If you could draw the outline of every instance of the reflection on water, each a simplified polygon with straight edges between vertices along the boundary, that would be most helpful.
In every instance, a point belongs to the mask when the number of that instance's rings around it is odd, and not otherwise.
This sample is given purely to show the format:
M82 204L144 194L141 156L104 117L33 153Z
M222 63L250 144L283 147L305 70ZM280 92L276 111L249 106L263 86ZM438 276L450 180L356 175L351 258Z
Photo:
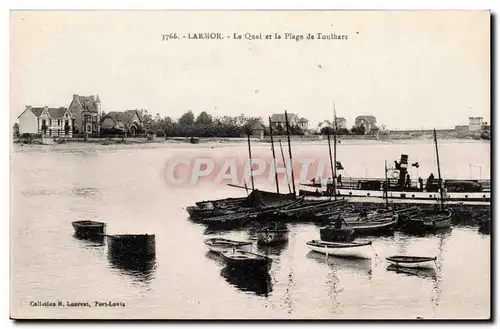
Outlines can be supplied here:
M228 267L226 267L221 270L221 275L226 281L240 290L246 292L251 292L257 295L267 297L270 292L272 292L272 279L269 272L257 271L251 271L247 272L235 270Z
M257 252L258 252L265 255L280 255L288 246L288 241L287 241L277 245L271 245L257 244Z
M94 235L96 236L83 237L75 233L74 232L73 237L74 238L80 241L84 242L84 246L93 247L104 246L104 235Z
M205 254L206 257L212 260L221 265L224 265L225 263L223 259L219 253L212 251L207 251Z
M401 273L407 275L414 276L426 279L430 279L434 281L437 280L437 276L436 269L434 268L413 268L398 266L392 264L387 267L387 271L392 271L397 273Z
M156 269L156 259L146 258L142 259L140 258L118 257L114 257L108 254L108 258L111 268L118 269L120 273L131 277L133 282L140 283L148 283L154 278L154 274Z
M371 276L372 270L372 260L370 259L350 257L333 256L331 255L327 256L324 254L313 251L310 251L306 257L310 259L313 259L320 263L324 264L333 268L342 270L355 271L359 273L363 273Z

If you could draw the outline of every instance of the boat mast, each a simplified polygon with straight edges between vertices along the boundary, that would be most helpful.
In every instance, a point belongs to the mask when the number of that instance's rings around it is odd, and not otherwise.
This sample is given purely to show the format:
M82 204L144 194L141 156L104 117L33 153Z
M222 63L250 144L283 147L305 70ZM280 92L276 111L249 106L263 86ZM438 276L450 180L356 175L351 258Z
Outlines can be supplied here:
M436 131L435 129L433 130L434 138L436 152L437 162L438 172L438 176L440 192L441 206L441 210L444 211L443 189L443 185L441 176L440 167L439 155L438 148L436 133Z
M275 151L274 145L273 138L272 126L271 117L269 117L269 126L270 132L271 146L273 158L275 174L275 180L277 193L279 194L279 186L278 177L276 160Z
M331 143L329 127L328 126L327 132L327 136L329 152L330 163L331 167L331 172L333 176L334 172L334 166L332 156ZM334 189L335 201L336 199L335 186L334 184ZM332 180L335 181L335 179Z
M289 155L291 167L291 176L293 191L293 195L296 196L296 191L294 175L293 166L293 162L291 149L290 134L289 128L289 124L288 117L286 109L285 112L286 128L288 143Z
M385 160L385 178L386 182L385 183L386 187L384 192L386 201L386 205L388 208L388 194L389 182L387 174L387 160Z
M286 166L285 158L283 149L282 146L281 138L279 141L281 153L283 164ZM288 188L290 195L292 192L290 185L288 174L288 172L287 171L285 175L287 179Z
M333 173L333 179L332 177L333 182L334 194L335 198L333 199L337 200L336 181L337 174L336 172L337 164L336 160L337 146L337 119L336 115L335 102L333 102L334 114L334 157L333 162L334 160Z
M254 187L254 180L252 170L253 165L252 162L251 146L250 141L250 132L247 133L248 149L249 154L250 170L250 175L252 188L252 192L255 188Z

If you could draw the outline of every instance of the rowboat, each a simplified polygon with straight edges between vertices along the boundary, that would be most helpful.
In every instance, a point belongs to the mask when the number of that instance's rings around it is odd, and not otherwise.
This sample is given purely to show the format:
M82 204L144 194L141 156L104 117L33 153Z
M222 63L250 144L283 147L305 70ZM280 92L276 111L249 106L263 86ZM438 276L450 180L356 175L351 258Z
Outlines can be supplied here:
M371 241L365 242L330 242L318 240L312 240L305 243L311 250L328 255L340 256L342 257L365 258L370 258L373 253L371 247L372 243Z
M266 228L257 232L257 237L258 243L265 244L274 244L283 243L287 241L288 241L288 236L289 230L285 228L283 229L278 229Z
M304 218L314 218L315 214L339 206L346 203L342 200L337 201L327 200L326 201L316 202L305 202L288 207L276 210L273 214L274 216L279 217L293 218L297 219Z
M118 235L106 235L106 240L108 248L108 254L114 258L119 259L127 259L125 258L140 260L154 259L156 254L155 239L155 234L120 234Z
M259 254L251 252L238 250L228 250L220 253L222 257L225 261L227 265L231 270L242 271L266 271L270 269L272 263L272 259L266 256Z
M252 246L252 242L240 241L231 240L223 238L210 238L204 240L205 245L207 246L209 250L219 253L220 252L234 249L250 251Z
M443 212L437 211L430 211L424 212L418 208L411 210L411 209L404 212L399 212L400 217L403 230L410 232L424 232L442 229L451 228L451 219L452 215L451 211L447 210Z
M382 233L392 232L397 223L397 219L388 219L390 220L380 221L354 222L348 223L347 228L349 229L353 229L356 234L361 235L369 235L373 234Z
M435 257L407 256L396 255L392 256L386 258L387 261L392 264L399 267L404 267L421 268L432 267L435 262L437 258Z
M106 223L87 220L83 220L79 221L72 221L72 225L75 231L75 236L79 238L86 239L102 239L105 232L106 227Z

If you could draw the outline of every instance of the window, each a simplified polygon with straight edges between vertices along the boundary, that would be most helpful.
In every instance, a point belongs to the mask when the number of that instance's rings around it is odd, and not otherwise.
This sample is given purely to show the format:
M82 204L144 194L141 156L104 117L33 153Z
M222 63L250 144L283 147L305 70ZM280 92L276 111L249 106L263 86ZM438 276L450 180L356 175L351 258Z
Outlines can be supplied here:
M61 121L59 118L57 121L57 125L60 126L61 125Z
M49 119L49 126L52 126L52 119Z

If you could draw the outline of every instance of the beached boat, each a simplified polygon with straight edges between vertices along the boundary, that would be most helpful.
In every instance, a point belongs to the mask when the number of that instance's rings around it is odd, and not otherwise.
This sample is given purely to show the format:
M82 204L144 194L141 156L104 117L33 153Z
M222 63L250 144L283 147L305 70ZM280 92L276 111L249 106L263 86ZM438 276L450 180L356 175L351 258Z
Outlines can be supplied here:
M399 267L404 267L421 268L432 267L435 265L436 257L428 257L412 256L408 256L396 255L394 256L386 257L387 261L392 264Z
M283 243L288 241L288 236L289 230L285 227L279 228L281 227L268 227L257 231L257 239L258 243L263 244L276 244Z
M266 271L270 269L272 263L272 259L266 256L256 253L238 250L228 250L220 253L226 263L228 268L238 271Z
M244 241L239 241L231 240L223 238L210 238L203 241L210 251L217 252L217 253L229 250L238 249L238 250L251 251L252 247L252 242Z
M312 240L305 243L311 250L328 255L340 256L343 257L366 258L371 258L373 251L371 247L372 243L371 241L363 242L330 242L318 240Z
M75 231L75 236L81 238L90 239L94 239L99 238L103 239L105 233L106 223L87 220L81 220L79 221L72 221L72 225Z

